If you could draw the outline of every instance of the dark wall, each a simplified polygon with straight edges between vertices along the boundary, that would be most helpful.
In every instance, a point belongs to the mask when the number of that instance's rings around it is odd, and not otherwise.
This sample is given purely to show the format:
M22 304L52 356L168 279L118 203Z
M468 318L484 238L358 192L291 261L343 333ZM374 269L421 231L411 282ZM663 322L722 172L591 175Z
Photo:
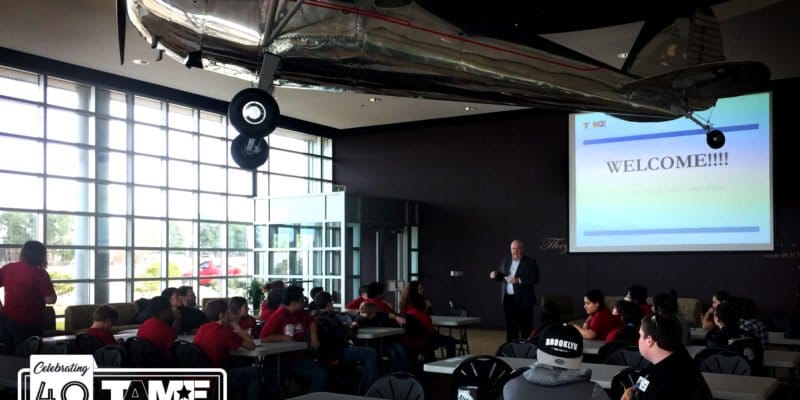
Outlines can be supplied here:
M779 81L775 87L773 111L774 128L774 195L776 251L771 253L701 253L635 254L630 253L573 255L563 253L568 226L568 115L515 114L483 120L386 129L382 132L339 137L335 139L335 181L355 193L420 201L420 263L427 294L439 310L445 308L449 298L464 305L487 326L501 326L500 287L488 280L488 274L508 252L510 240L517 238L525 241L527 253L538 260L542 277L536 294L567 294L572 296L575 313L582 313L582 294L590 288L599 288L609 294L621 295L630 283L643 283L654 293L675 288L682 297L698 297L708 302L713 291L723 288L735 294L754 298L763 317L770 319L787 318L794 308L800 275L800 197L796 193L796 149L799 143L793 122L796 109L788 106L787 98L800 88L798 81ZM464 270L464 277L450 278L450 270ZM556 246L549 238L563 239Z

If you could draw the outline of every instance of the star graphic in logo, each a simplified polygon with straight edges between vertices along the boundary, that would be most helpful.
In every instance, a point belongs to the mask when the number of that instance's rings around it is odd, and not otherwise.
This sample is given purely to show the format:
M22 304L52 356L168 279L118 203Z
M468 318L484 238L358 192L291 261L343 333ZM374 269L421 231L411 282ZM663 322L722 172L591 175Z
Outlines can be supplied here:
M188 390L185 386L185 384L184 384L182 389L176 392L179 394L179 399L189 399L189 393L191 393L191 390Z

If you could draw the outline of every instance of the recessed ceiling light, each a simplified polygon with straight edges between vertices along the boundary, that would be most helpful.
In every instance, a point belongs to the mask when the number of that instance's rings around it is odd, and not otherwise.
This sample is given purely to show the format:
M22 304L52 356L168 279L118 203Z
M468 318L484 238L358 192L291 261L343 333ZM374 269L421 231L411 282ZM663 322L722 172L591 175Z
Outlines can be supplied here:
M375 97L371 97L370 99L369 97L369 102L374 102L372 103L382 101L382 99L380 98Z
M627 59L627 58L629 54L628 52L623 52L616 55L616 57L620 59Z
M142 59L134 59L131 61L135 64L140 65L145 65L149 64L149 61Z
M473 111L477 110L477 107L469 106L465 106L464 109L466 111Z

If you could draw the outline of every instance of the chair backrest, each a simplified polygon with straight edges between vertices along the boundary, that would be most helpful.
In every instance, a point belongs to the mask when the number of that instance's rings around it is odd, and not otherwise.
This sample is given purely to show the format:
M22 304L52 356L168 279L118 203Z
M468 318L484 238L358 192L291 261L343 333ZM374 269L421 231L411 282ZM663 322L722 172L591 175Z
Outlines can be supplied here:
M211 368L211 363L206 355L201 348L193 343L180 340L176 340L172 349L174 354L175 366L179 368Z
M102 340L95 336L84 333L82 333L75 336L75 347L77 352L81 354L92 354L98 349L105 345Z
M614 341L605 344L598 350L597 359L601 361L611 354L620 349L630 346L628 343L620 341Z
M530 367L519 367L521 368L514 369L510 374L508 380L515 378L521 375L526 371L530 370L532 368Z
M514 341L510 341L503 344L499 347L496 353L497 357L523 358L532 359L537 359L537 345L526 340L516 340Z
M505 362L497 357L489 356L473 356L460 362L453 373L453 393L454 395L459 387L468 386L477 386L480 397L496 397L502 394L503 385L507 382L513 369Z
M32 336L17 344L12 354L17 357L28 357L33 354L39 354L41 347L41 337L37 336Z
M701 372L705 372L740 375L752 375L752 367L746 358L738 354L727 349L710 348L702 351L695 356L695 360L697 367Z
M165 354L153 343L148 340L134 336L127 340L125 345L131 367L138 368L162 368L167 366L167 359Z
M758 370L763 367L764 357L764 347L762 343L758 338L748 337L733 338L729 343L731 350L747 359L753 369Z
M40 350L40 354L70 354L70 344L66 342L57 342L52 344L46 343L42 343Z
M637 368L643 368L650 364L647 360L643 358L639 351L638 347L634 346L627 346L619 348L607 355L602 360L602 364L619 365Z
M641 374L639 368L628 367L617 373L612 379L611 386L608 394L611 399L618 399L622 397L622 395L626 388L635 384Z
M119 345L107 345L97 349L93 354L94 357L98 366L102 368L118 368L123 365L125 357L125 350Z
M412 374L404 372L397 372L380 377L370 388L364 397L400 400L424 400L424 392L423 387L419 380Z

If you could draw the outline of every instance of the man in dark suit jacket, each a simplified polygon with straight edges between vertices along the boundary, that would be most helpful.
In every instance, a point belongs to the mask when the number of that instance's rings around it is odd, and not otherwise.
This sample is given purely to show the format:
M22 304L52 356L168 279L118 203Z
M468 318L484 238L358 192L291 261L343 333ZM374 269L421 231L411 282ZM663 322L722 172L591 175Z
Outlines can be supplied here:
M490 279L503 283L501 291L503 308L506 322L507 341L515 340L529 337L533 327L533 307L535 303L534 285L539 281L538 267L535 259L524 255L524 242L515 239L510 245L511 257L503 260L498 271L494 270L490 272Z

